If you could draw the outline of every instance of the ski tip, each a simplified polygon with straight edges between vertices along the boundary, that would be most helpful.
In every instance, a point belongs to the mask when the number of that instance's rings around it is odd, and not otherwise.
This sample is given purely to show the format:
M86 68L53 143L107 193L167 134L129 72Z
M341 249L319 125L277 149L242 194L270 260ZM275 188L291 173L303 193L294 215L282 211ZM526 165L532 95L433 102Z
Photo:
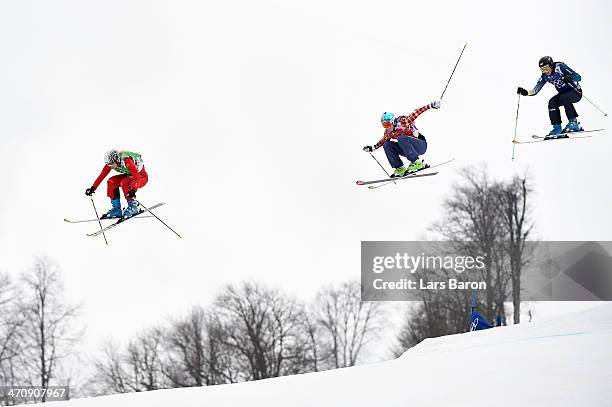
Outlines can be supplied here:
M65 221L63 222L66 222L70 223L71 221L66 218L62 219Z
M364 183L364 181L360 180L356 181L356 184L359 185L363 185Z

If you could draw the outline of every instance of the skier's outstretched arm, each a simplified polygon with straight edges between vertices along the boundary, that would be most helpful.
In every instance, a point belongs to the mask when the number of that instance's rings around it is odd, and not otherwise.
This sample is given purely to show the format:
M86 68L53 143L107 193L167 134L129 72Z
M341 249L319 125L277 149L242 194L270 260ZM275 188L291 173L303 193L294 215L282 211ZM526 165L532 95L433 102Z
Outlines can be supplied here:
M100 185L100 184L106 177L111 172L111 168L107 165L104 165L103 170L102 168L101 172L92 185L96 188Z
M528 96L533 96L537 95L544 85L545 85L546 81L544 78L543 74L539 79L534 88L528 92Z
M416 118L426 111L432 108L437 109L440 107L440 101L435 101L426 105L415 110L407 117L408 121L409 121L413 122Z

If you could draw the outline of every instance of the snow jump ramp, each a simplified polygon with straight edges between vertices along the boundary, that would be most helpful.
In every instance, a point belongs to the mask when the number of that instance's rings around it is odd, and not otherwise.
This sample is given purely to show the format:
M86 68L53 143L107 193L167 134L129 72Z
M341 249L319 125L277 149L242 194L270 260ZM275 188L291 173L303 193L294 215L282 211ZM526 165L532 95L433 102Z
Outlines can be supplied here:
M546 320L475 332L428 339L403 354L400 358L391 361L342 369L235 384L125 394L52 403L53 407L235 407L241 406L260 407L305 407L370 406L374 407L445 406L612 406L612 302L584 311L562 315Z

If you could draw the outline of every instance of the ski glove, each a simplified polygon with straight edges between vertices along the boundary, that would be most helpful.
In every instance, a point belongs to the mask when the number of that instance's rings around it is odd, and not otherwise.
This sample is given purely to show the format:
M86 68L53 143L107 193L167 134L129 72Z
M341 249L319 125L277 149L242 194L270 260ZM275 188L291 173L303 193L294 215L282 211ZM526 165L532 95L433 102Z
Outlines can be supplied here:
M96 187L92 186L91 187L86 189L85 194L88 196L90 196L95 193Z
M441 101L439 99L438 101L434 101L430 103L430 107L434 109L439 109L441 105Z
M126 197L127 198L135 198L136 195L136 191L132 190L131 190L127 192Z
M371 152L374 151L374 147L372 146L364 146L363 149L363 151L367 152Z
M528 96L529 92L525 89L521 87L518 87L517 90L517 94L524 96Z

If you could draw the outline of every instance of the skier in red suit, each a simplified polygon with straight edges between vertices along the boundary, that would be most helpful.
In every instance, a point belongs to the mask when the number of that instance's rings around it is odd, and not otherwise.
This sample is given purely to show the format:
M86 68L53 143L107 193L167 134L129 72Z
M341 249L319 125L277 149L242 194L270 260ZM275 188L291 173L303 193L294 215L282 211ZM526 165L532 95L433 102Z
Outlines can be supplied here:
M109 178L107 182L107 195L111 200L112 208L101 218L129 218L141 212L138 203L135 199L137 190L145 186L148 181L148 175L144 167L140 154L127 151L108 150L104 158L105 164L100 174L96 179L91 187L86 189L86 195L91 196L102 182L109 174L112 169L120 173ZM119 188L121 188L127 201L128 205L122 213Z

